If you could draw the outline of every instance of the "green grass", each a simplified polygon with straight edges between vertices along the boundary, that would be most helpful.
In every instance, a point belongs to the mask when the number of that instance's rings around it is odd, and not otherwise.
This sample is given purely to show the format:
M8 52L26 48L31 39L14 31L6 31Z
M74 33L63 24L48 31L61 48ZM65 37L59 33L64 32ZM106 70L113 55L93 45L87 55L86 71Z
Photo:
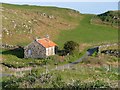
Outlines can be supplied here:
M61 30L75 27L78 22L77 18L80 18L81 14L80 13L75 11L76 10L62 8L45 6L38 6L20 5L6 4L2 4L2 7L4 7L4 11L2 11L3 16L3 20L2 25L3 23L3 29L4 29L2 33L3 39L2 37L2 42L14 45L24 45L24 46L30 43L34 38L39 37L45 37L48 33L50 37L53 41L56 38ZM54 18L55 19L50 19L48 16L53 16ZM46 16L41 16L41 14L45 14ZM29 32L32 31L32 33ZM25 38L20 38L23 37ZM10 33L7 33L8 32Z
M73 62L80 58L84 53L85 52L78 54L71 55L67 56L64 56L63 60L61 57L62 56L57 55L51 56L45 59L36 59L28 58L30 59L25 59L23 54L24 54L23 50L22 49L18 50L17 49L13 50L2 49L4 50L0 51L1 54L2 52L3 59L2 63L8 67L10 68L14 67L12 68L18 68L27 67L31 66L29 67L38 66L46 65L51 66L48 68L55 68L55 63L57 63L59 65L63 65L68 63Z
M18 50L17 49L11 50L3 49L0 53L2 53L3 60L2 63L10 68L13 68L11 67L15 68L19 68L32 66L36 65L40 66L40 65L44 64L45 59L30 59L32 58L28 59L25 59L24 56L24 51L22 49Z
M54 83L55 84L60 84L55 78L61 77L60 80L62 82L68 83L79 80L79 82L80 80L83 84L84 82L90 84L87 82L96 82L94 81L99 80L107 83L112 87L117 87L118 78L118 74L119 76L117 69L119 69L115 66L112 66L110 71L107 71L105 67L103 66L96 65L95 63L90 63L88 67L84 62L81 63L77 64L73 66L73 67L69 69L59 70L50 71L50 75L52 75L52 83L54 81ZM33 86L38 84L38 80L39 81L41 81L40 77L42 73L46 73L46 71L45 67L41 67L38 65L37 69L33 69L31 74L27 74L31 72L29 70L28 72L24 71L22 72L25 73L25 76L20 78L15 76L16 77L9 78L8 82L7 79L3 79L3 83L4 82L6 81L7 85L12 85L9 83L13 83L13 86L16 85L13 81L17 81L15 83L17 83L20 88L22 84L22 83L29 82L29 80L32 84L32 85L30 86L35 87ZM35 64L36 65L41 63L41 60L37 59L23 59L19 58L14 55L9 55L10 54L6 55L3 55L3 57L5 56L6 60L2 61L10 65L14 65L12 66L16 68L19 67L23 67L32 66L29 63L31 62ZM46 67L47 65L48 70L55 68L54 62L55 61L51 59L54 57L50 57L49 62L48 60ZM48 84L48 82L42 84L39 82L39 87L52 87L53 83ZM69 58L72 62L73 61L79 57L75 57L69 56ZM59 62L58 66L64 64L68 63L68 61L61 63ZM108 61L106 57L104 60L104 64ZM32 82L30 80L32 80L34 79L34 77L36 82ZM92 61L95 58L95 59L98 57L93 57L94 58L90 60ZM116 86L112 83L114 81ZM43 78L46 80L47 77ZM16 74L19 75L19 72ZM30 87L29 85L28 83L28 87ZM18 62L18 64L15 63ZM25 63L24 65L22 64ZM112 61L112 58L111 59ZM38 86L35 86L36 87Z
M7 79L2 81L5 82L2 84L10 86L11 85L15 86L16 85L18 85L21 89L21 85L25 88L24 84L26 81L26 85L28 85L28 87L42 87L43 85L44 89L46 86L47 88L54 87L54 84L56 87L56 85L60 87L62 83L63 84L66 83L67 85L71 83L73 86L72 82L73 83L76 81L80 81L82 83L86 83L86 84L88 83L88 87L91 88L89 87L90 83L89 82L94 82L98 81L108 83L108 85L112 88L117 88L118 86L117 87L118 81L117 82L118 75L114 73L113 72L113 71L108 72L104 69L102 68L104 67L97 67L95 66L89 67L82 64L79 64L75 65L74 69L68 69L63 71L61 70L56 71L52 71L48 73L45 73L45 69L44 71L41 67L42 71L42 73L40 69L36 70L33 70L31 74L30 72L26 73L23 77L14 77L8 78L8 82ZM50 78L46 77L49 76L50 76ZM38 86L35 85L39 84L38 85ZM16 82L13 82L14 81ZM101 87L101 84L100 85Z
M91 24L90 21L94 15L88 15L80 14L78 13L74 15L74 11L67 9L62 8L62 9L54 7L44 7L32 6L23 5L25 6L13 5L3 4L3 7L7 8L8 10L11 9L15 9L15 11L19 11L18 13L18 17L13 14L7 13L9 12L4 12L7 17L10 17L9 20L3 21L4 25L3 26L8 28L9 29L13 32L11 28L13 28L10 21L16 19L16 21L20 26L14 30L20 29L21 31L25 29L26 28L21 28L23 20L31 20L31 18L37 17L40 15L34 14L38 12L44 13L44 12L48 14L49 15L53 15L57 17L59 22L65 22L63 23L71 22L79 25L76 25L78 26L73 28L75 29L70 29L60 30L58 29L60 28L55 27L54 31L57 30L59 30L59 33L56 34L56 33L53 34L53 31L50 31L55 37L55 41L58 45L58 46L62 48L65 42L70 40L71 41L72 40L79 43L96 44L102 42L117 42L118 36L118 30L112 27L106 25L106 26ZM87 66L88 65L82 62L71 69L69 69L62 71L63 70L57 71L52 71L53 76L56 77L59 75L61 76L63 81L68 82L72 80L72 79L77 80L86 81L84 82L95 80L101 80L108 81L108 83L113 80L115 81L116 80L117 82L117 68L113 66L110 72L107 72L105 68L101 66L100 67L96 67L93 65L97 64L98 61L97 61L94 63L94 61L90 61L94 64L90 63L87 63L90 64L91 64L91 67ZM48 69L55 68L55 63L58 62L58 66L61 65L74 61L81 57L85 52L86 51L82 51L82 52L80 55L68 56L65 57L63 62L60 62L60 58L57 56L50 57L49 59L24 59L23 56L23 51L16 51L6 50L2 50L0 53L0 55L2 51L3 57L3 63L4 63L9 66L12 67L16 68L25 67L37 65L38 66L39 74L39 75L43 72L45 72L45 68L39 66L44 63L44 64L47 63ZM19 34L15 33L14 35L13 33L14 38L8 36L5 40L4 42L12 42L9 44L15 44L26 45L32 41L32 39L30 40L26 34L27 33L22 34L24 33ZM118 61L115 59L114 61L113 58L105 58L103 63L105 64L106 61L113 62ZM21 12L29 14L29 13L33 15L33 17L28 15L28 17L26 14L24 18L21 14ZM37 26L38 25L34 23L33 22L31 26L33 25ZM45 26L45 30L50 29L46 28L49 26ZM28 82L27 81L26 78L24 83ZM68 23L69 24L74 26L74 24ZM36 80L37 82L37 80L39 76L37 76ZM51 23L55 22L53 21L51 20ZM95 58L93 57L93 59L98 60ZM72 16L70 15L71 13L72 11ZM77 16L75 18L75 15L79 15ZM14 17L13 19L13 15L15 16ZM28 23L25 24L28 25ZM32 75L30 76L35 76L33 75ZM32 35L35 33L31 34ZM10 41L12 40L13 42Z
M3 4L3 6L5 9L5 11L3 11L3 15L7 17L8 18L7 20L3 18L3 27L8 29L12 34L12 36L7 35L3 33L3 43L14 44L24 45L24 46L28 44L37 36L43 37L44 36L47 34L49 34L51 39L57 43L58 45L58 46L62 47L65 42L69 40L71 40L75 41L79 43L91 43L110 42L117 42L118 36L118 30L108 25L104 26L100 24L96 25L93 23L91 23L91 19L97 15L81 14L77 11L70 9L60 8L56 7L42 6L37 6L21 5ZM49 20L48 18L44 18L40 16L40 13L45 13L48 15L52 15L57 18L54 20ZM29 29L25 27L23 27L23 23L29 27L33 30L33 33L32 34L28 33L29 31ZM13 26L13 23L10 21L14 20L16 22L17 26L14 30ZM34 19L38 19L37 23L31 20ZM9 13L9 10L15 12L17 13ZM33 23L28 23L28 21L30 21ZM63 25L68 23L68 27L67 25ZM45 28L41 28L42 25ZM18 38L20 37L25 37L23 38ZM44 22L44 24L40 23L43 22ZM40 18L41 21L39 21ZM59 24L62 23L64 23L63 24ZM12 42L11 40L12 38ZM24 32L25 31L27 32Z
M81 43L93 43L106 42L110 42L117 41L118 37L118 30L114 28L107 26L102 26L98 25L90 24L90 21L93 16L94 15L82 15L85 17L81 20L80 21L78 27L77 27L74 29L67 31L69 30L65 30L61 32L57 40L55 41L59 44L58 45L62 46L64 43L65 42L71 40Z

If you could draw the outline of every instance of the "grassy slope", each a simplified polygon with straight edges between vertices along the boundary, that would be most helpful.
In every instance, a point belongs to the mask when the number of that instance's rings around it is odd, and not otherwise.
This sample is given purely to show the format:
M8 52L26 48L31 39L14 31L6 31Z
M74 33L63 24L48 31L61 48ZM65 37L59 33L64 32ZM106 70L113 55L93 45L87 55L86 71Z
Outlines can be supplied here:
M77 18L80 17L80 14L74 10L61 8L53 7L34 6L30 6L24 5L25 6L16 5L3 4L3 10L2 14L3 18L2 17L3 21L2 23L3 25L3 43L14 44L26 45L27 44L31 42L36 36L39 37L43 37L48 34L49 34L51 39L54 40L58 35L61 30L65 29L67 30L71 28L75 28L77 24L78 21ZM52 16L55 18L51 19L47 16ZM7 32L8 30L8 34L7 36ZM45 14L46 16L42 15ZM17 25L16 26L16 27L13 26ZM32 33L29 32L33 31L32 32ZM23 37L25 38L20 38Z
M74 29L73 29L69 31L62 31L60 35L59 36L58 40L57 41L59 45L60 45L64 44L62 43L69 40L73 40L81 43L95 43L107 41L107 42L111 41L109 42L113 41L117 41L118 37L118 33L117 29L107 26L103 26L91 24L90 21L93 16L94 15L83 15L84 18L79 22L79 26Z
M25 6L13 5L3 4L3 6L5 9L5 11L3 13L4 16L7 16L9 20L5 20L3 17L3 27L5 27L13 33L12 36L6 35L5 36L3 32L3 42L12 44L16 44L25 45L31 42L35 36L42 37L46 35L48 33L53 41L54 39L59 46L63 46L64 42L69 41L67 40L72 40L76 41L80 43L95 43L107 41L108 42L117 41L117 29L114 28L109 26L98 25L92 24L90 23L91 19L94 15L88 15L80 14L77 12L73 10L61 8L53 7L47 7L33 6L29 6L23 5ZM56 17L56 19L50 19L42 17L38 14L36 13L45 13L48 15L52 15ZM33 33L32 34L28 33L26 33L30 30L24 27L23 28L23 24L30 26L33 31ZM13 30L12 20L15 20L16 23L20 25L14 29ZM36 22L32 21L31 19L39 20ZM14 13L9 12L9 10L17 13L17 15ZM29 24L28 21L31 21L32 23L33 24ZM25 37L23 38L20 37ZM27 32L24 32L25 31Z
M111 26L112 27L118 28L118 23L120 22L119 15L120 11L118 10L116 11L108 11L104 13L98 15L92 18L92 23L96 24L107 25Z

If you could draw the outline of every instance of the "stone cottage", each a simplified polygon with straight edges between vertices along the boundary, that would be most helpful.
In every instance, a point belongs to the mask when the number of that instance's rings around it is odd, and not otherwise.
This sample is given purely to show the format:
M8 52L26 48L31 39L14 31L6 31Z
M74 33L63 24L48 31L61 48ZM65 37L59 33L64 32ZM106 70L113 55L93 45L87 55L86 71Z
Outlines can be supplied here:
M41 39L36 39L28 45L25 47L24 48L24 58L45 58L52 55L55 55L57 43L56 45L53 41L49 40L49 38L43 38Z

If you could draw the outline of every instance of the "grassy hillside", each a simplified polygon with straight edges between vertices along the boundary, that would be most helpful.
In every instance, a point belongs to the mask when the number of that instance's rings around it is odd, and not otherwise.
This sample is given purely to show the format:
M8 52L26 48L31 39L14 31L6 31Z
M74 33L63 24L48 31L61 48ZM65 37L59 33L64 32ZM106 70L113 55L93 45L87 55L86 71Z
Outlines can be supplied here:
M106 42L110 42L117 41L118 33L117 29L114 28L109 26L104 26L92 24L90 22L91 18L95 15L83 15L83 19L80 21L79 22L79 27L78 25L75 29L71 29L68 33L68 31L62 31L60 35L58 40L59 44L63 44L63 42L70 40L76 41L80 43L95 43Z
M92 19L97 15L88 15L80 14L78 11L70 9L54 7L34 6L22 5L18 5L2 4L2 17L3 25L2 29L3 39L2 37L3 43L25 45L29 43L36 37L44 37L48 34L52 40L56 41L56 43L60 46L62 46L64 43L65 42L69 40L73 40L78 42L81 43L91 43L106 42L110 42L117 41L117 29L108 25L104 26L101 24L96 25L96 23L91 23Z
M118 23L120 22L119 14L120 12L118 11L108 11L104 13L98 15L93 18L94 23L102 24L109 25L113 27L118 27Z
M66 30L77 27L76 26L78 21L77 18L81 19L79 12L74 10L61 8L54 7L50 7L32 6L22 5L24 6L17 5L3 4L2 5L3 8L2 13L2 20L3 28L2 26L3 36L3 43L16 44L21 44L25 45L31 42L34 38L39 37L45 37L48 33L51 39L55 39L61 30L66 29Z

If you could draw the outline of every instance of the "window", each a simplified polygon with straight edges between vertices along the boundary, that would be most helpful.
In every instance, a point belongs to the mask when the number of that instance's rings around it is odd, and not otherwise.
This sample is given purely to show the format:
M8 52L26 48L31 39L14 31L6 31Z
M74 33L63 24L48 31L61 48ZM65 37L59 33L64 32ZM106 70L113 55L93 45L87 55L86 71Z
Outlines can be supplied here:
M31 56L32 54L32 50L30 48L28 51L28 56Z
M48 55L54 55L54 47L48 47L50 48L46 48L46 55L50 56Z

